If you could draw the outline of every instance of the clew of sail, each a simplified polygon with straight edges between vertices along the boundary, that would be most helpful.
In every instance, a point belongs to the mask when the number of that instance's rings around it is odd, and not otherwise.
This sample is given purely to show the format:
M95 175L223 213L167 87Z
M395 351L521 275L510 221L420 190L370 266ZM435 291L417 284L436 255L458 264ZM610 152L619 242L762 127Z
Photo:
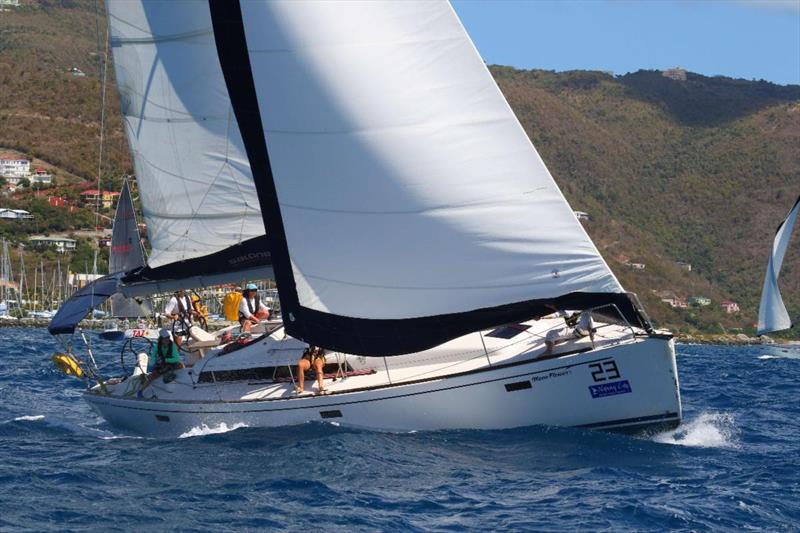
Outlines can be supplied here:
M130 272L144 267L146 263L139 233L135 211L128 181L124 180L114 219L109 260L109 273L113 274ZM110 300L112 316L119 318L133 318L152 315L152 306L149 300L140 300L117 293L112 296Z
M792 328L792 323L781 296L778 285L778 279L782 265L800 209L800 196L787 216L787 217L778 227L773 244L767 268L759 310L757 334L760 335Z

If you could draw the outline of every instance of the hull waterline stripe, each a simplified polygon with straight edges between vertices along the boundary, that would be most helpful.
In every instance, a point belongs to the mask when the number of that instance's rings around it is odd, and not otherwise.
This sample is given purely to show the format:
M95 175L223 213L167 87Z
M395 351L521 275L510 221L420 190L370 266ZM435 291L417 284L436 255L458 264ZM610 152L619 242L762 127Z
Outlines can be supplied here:
M577 427L592 429L602 428L608 426L616 426L634 424L638 424L644 422L648 422L680 420L680 415L676 412L670 412L662 414L637 417L624 419L620 419L594 423L578 425Z

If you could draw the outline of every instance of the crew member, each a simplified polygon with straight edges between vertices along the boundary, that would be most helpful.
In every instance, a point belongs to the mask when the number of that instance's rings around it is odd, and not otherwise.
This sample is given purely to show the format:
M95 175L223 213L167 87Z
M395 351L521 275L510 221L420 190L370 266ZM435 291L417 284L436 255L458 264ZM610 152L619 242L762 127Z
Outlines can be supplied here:
M183 289L178 289L174 294L165 307L165 315L173 321L172 328L177 346L181 346L184 337L188 337L190 328L193 324L194 318L196 314L190 298Z
M249 332L253 325L259 324L261 319L268 319L270 315L269 310L261 301L258 292L257 287L254 283L250 283L245 286L239 308L239 322L241 326L242 332Z
M170 332L163 327L159 332L158 340L151 350L151 357L155 362L155 368L149 379L154 380L159 376L178 369L185 368L180 358L177 345L173 341Z
M304 352L297 365L298 380L295 386L295 393L300 394L304 393L305 371L313 366L315 371L318 383L318 394L325 394L323 369L326 361L324 349L310 345Z

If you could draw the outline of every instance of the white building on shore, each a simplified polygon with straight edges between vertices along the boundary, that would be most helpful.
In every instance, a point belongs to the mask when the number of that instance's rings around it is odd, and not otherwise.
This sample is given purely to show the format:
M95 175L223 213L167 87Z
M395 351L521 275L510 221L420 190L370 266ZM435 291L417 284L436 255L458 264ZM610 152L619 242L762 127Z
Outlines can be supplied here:
M0 176L10 180L16 178L17 180L30 176L30 161L26 159L10 158L0 158Z

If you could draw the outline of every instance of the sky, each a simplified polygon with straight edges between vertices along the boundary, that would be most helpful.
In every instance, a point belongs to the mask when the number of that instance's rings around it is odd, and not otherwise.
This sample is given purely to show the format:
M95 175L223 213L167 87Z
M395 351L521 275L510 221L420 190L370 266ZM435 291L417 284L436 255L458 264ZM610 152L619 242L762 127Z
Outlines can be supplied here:
M761 79L781 84L800 84L800 0L452 0L453 5L484 60L490 64L561 71L574 69L612 71L617 75L644 69L664 69L678 66L706 76L722 75L736 78Z

